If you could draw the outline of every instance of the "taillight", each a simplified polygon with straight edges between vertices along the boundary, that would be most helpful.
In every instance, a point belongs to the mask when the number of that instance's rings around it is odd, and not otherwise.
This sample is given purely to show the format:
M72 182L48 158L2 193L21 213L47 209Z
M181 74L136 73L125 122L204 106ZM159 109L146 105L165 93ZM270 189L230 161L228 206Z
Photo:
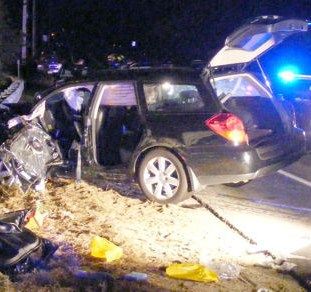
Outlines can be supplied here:
M248 144L248 137L243 123L241 119L231 113L220 113L213 116L205 121L205 125L216 133L230 141L235 145L244 144Z

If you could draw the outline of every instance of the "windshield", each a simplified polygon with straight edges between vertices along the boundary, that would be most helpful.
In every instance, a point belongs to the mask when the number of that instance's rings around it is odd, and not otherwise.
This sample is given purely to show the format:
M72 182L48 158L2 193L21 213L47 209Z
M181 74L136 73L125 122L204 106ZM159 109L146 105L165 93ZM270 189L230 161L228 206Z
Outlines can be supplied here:
M63 100L66 101L67 105L74 111L79 113L82 109L82 104L86 104L91 96L94 86L94 84L76 84L78 85L73 85L56 91L56 92L51 93L49 97L46 100L46 105L48 108L58 103Z

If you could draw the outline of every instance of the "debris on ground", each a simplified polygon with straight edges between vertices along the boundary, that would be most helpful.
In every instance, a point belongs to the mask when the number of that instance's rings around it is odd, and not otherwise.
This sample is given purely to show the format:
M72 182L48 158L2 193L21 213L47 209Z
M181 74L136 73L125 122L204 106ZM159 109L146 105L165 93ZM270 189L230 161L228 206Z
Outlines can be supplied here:
M115 280L113 276L110 274L106 272L89 272L81 270L79 270L74 273L74 277L83 284L85 285L94 284L99 285L103 288L107 288L113 285L114 280Z
M132 272L130 273L129 273L123 276L121 279L128 281L134 281L138 282L143 281L147 281L148 277L149 276L145 273L137 272Z
M24 227L34 215L34 210L20 210L22 211L11 212L0 216L0 272L8 275L14 281L19 274L26 273L38 268L45 266L50 258L56 250L57 246L48 240L38 237L35 233Z
M240 265L232 260L226 260L213 257L213 255L212 254L205 251L201 253L199 263L211 269L216 272L221 280L229 280L236 279L239 277L241 270L242 269Z
M103 238L97 235L96 235L92 238L90 246L91 252L91 256L95 257L96 258L105 259L108 263L119 259L123 256L123 252L122 248L119 247L105 238Z
M172 264L166 268L166 274L170 277L178 279L195 281L207 283L214 282L218 282L219 280L218 275L213 271L199 264L185 263L174 263Z
M109 182L92 174L79 184L67 179L59 179L47 181L45 193L40 194L30 191L26 195L18 190L0 186L0 209L7 212L21 208L30 208L36 204L41 213L48 214L44 219L41 227L35 230L38 236L48 239L59 247L49 261L45 270L40 269L20 276L18 281L13 283L0 273L0 290L10 288L20 291L53 289L76 290L105 290L110 284L118 291L208 291L256 291L262 286L274 291L304 291L294 279L287 275L267 268L253 266L266 258L261 254L247 255L248 244L202 208L190 209L174 205L161 205L147 201L135 185L129 183ZM163 268L175 262L199 263L202 252L207 250L213 259L228 263L235 263L241 266L241 272L238 278L209 283L180 280L167 277ZM106 239L123 249L123 257L116 261L109 262L90 256L90 242L95 234ZM134 271L147 275L147 280L142 281L136 280L131 281L124 279L124 275L130 274Z
M48 215L48 213L47 212L43 213L40 209L36 209L34 216L30 218L30 219L26 225L24 226L28 229L34 231L40 229L43 225L45 219Z

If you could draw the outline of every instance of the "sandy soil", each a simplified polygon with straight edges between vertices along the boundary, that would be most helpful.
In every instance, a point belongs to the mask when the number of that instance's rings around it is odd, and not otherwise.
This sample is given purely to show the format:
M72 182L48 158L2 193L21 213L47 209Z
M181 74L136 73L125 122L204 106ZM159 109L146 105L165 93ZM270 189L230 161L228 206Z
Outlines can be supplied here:
M255 291L261 288L266 288L272 291L304 291L291 277L273 270L252 265L258 263L262 264L266 259L262 257L251 257L246 254L249 244L240 238L205 210L201 208L193 208L192 202L178 206L174 205L164 206L146 201L136 186L129 183L106 182L101 177L93 177L79 184L69 180L60 179L48 182L46 192L42 194L29 193L25 195L17 191L5 189L0 186L0 209L4 212L36 206L41 213L47 213L42 227L37 229L36 233L58 244L59 248L49 265L49 270L35 272L22 276L17 283L11 283L4 275L0 276L0 291L9 289L45 291L63 289L70 291L79 289L88 290L106 290L111 287L115 291ZM172 279L165 276L165 267L174 262L212 263L212 259L241 266L241 276L233 280L221 280L217 283L202 283ZM90 257L90 241L95 234L106 238L123 248L124 254L123 258L113 263L108 263ZM87 282L78 280L73 274L78 270L108 272L116 279L111 283L101 283L94 281ZM132 271L148 273L148 281L143 283L129 282L120 279L123 275Z

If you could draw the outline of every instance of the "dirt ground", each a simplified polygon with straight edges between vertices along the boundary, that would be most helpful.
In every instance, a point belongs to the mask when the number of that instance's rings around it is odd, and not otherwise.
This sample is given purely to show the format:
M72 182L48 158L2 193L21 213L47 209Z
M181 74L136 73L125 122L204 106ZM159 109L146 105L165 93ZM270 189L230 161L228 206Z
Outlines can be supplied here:
M51 291L60 290L71 291L79 289L85 291L101 290L126 291L256 291L261 288L265 288L269 291L305 291L289 276L271 269L253 265L263 264L266 259L250 257L245 254L248 244L234 239L228 235L228 227L211 216L204 208L193 208L191 203L187 205L172 205L164 206L146 201L137 187L129 183L106 182L103 178L86 176L86 180L78 184L70 180L60 179L48 182L46 191L42 194L31 193L23 194L16 190L5 189L0 186L0 206L2 213L36 206L45 216L42 227L37 229L36 233L58 244L59 248L49 263L49 268L21 276L16 283L10 282L6 276L0 274L0 290L39 291ZM174 262L206 263L211 259L233 264L241 268L240 276L232 280L221 280L217 283L202 283L168 278L165 274L165 267ZM123 248L124 255L120 260L110 263L90 257L90 241L94 235L102 236ZM105 282L79 280L74 275L79 270L109 273L116 280ZM146 282L129 282L121 279L123 275L132 271L145 273L149 276Z

